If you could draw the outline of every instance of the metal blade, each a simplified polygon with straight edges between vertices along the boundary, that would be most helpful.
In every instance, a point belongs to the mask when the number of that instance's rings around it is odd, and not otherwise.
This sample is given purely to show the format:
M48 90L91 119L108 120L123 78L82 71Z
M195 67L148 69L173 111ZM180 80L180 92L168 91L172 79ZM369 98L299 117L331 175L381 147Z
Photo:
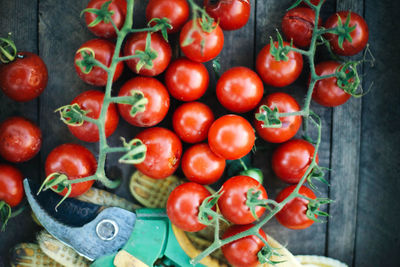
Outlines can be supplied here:
M24 179L24 188L29 203L39 222L45 227L47 231L66 245L71 247L81 255L92 261L102 256L111 254L118 251L128 240L133 230L136 219L136 215L133 213L120 208L113 207L107 208L100 212L94 220L80 227L71 227L57 221L42 208L36 200L32 193L28 179Z

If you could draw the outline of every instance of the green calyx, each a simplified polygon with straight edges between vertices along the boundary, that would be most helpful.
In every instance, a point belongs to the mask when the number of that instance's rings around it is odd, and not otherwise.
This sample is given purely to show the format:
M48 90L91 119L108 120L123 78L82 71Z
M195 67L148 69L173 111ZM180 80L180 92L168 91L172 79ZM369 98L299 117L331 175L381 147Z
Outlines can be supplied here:
M327 198L317 198L313 200L310 200L308 204L307 205L307 209L306 216L310 219L316 222L324 222L324 220L321 220L316 217L320 216L327 217L331 216L327 213L320 210L319 209L321 205L329 204L329 203L333 202L333 201Z
M7 63L14 61L17 55L17 49L15 44L11 38L11 32L10 34L9 32L8 37L4 38L0 37L0 60L1 62L6 64Z
M317 189L317 186L315 186L314 181L318 181L328 186L330 185L328 181L324 178L325 176L325 171L329 171L329 169L325 167L315 166L309 176L307 177L307 181L311 188L313 189Z
M96 19L91 22L88 26L89 27L93 27L97 25L101 22L103 22L107 24L111 22L112 18L111 17L114 13L114 11L110 10L109 9L109 5L110 5L112 1L107 1L102 5L100 9L91 8L87 8L83 10L82 9L81 16L85 13L91 13L96 15L97 16Z
M153 23L155 25L152 27L154 32L160 31L164 39L168 42L168 29L172 29L172 25L168 22L170 22L169 19L165 18L154 18L148 22L148 23L149 28Z
M83 47L77 51L77 53L81 53L82 57L82 60L76 60L75 62L76 64L81 70L84 74L89 74L93 68L94 67L96 66L95 57L95 53L92 48Z
M274 58L277 61L288 61L289 59L287 55L291 50L292 46L293 48L292 40L290 46L284 45L284 42L282 37L278 30L277 31L277 42L274 42L272 37L270 37L270 53Z
M139 61L136 66L136 72L139 73L142 68L151 69L153 68L153 61L157 58L158 54L156 51L151 49L151 34L149 31L147 34L146 40L145 51L136 50L135 55L139 57Z
M148 104L148 100L141 91L137 90L131 90L130 93L132 95L119 97L114 98L113 102L121 104L124 104L131 105L130 116L134 117L139 113L144 112L146 109L146 105Z
M5 229L9 219L11 218L12 212L10 205L9 205L4 201L0 201L0 222L2 226L1 227L1 231L5 231Z
M53 173L46 177L46 178L39 189L37 193L37 195L39 195L41 191L45 191L49 189L57 193L60 193L67 189L67 192L58 204L56 205L55 209L57 212L57 209L66 198L68 198L71 193L72 189L72 185L68 182L68 178L65 174L57 173Z
M340 16L338 14L338 23L337 21L338 26L337 26L335 31L331 33L338 35L338 44L341 49L343 49L343 44L344 40L346 40L351 43L352 42L352 38L350 34L351 32L355 30L356 26L357 25L355 25L351 27L349 26L351 17L351 13L349 12L345 22L343 25L343 23Z
M146 156L147 148L145 144L139 139L135 138L136 139L133 139L127 143L124 138L121 138L123 143L123 147L126 148L126 153L120 158L118 162L120 163L127 164L138 164L144 161Z
M261 264L265 264L266 263L272 265L274 265L285 262L286 261L274 261L270 259L274 256L278 257L282 256L281 254L276 251L277 250L273 248L266 243L265 245L257 254L258 259Z
M272 109L265 105L261 105L259 109L259 112L255 114L255 116L256 120L260 121L264 124L262 124L262 128L280 128L282 127L282 123L279 118L279 112L276 106Z
M222 187L221 189L212 195L204 199L202 203L199 208L198 218L199 222L207 226L215 224L216 220L221 220L228 223L223 217L222 215L218 213L213 209L216 205L219 199L223 192L221 191Z
M76 103L75 103L71 105L66 105L59 108L54 111L60 113L60 119L66 124L70 126L81 126L85 121L85 115L90 112L89 111L81 109L81 107Z
M336 71L337 83L338 87L342 89L347 93L355 97L360 97L366 94L362 92L358 93L358 89L361 82L357 69L358 64L360 64L360 61L350 61L345 63L338 67Z
M258 190L254 188L250 188L247 192L246 197L246 205L250 210L254 218L257 220L259 219L258 215L256 213L256 208L259 207L263 207L269 210L273 210L272 209L269 205L277 206L277 202L273 200L267 199L262 198L262 194L261 190Z

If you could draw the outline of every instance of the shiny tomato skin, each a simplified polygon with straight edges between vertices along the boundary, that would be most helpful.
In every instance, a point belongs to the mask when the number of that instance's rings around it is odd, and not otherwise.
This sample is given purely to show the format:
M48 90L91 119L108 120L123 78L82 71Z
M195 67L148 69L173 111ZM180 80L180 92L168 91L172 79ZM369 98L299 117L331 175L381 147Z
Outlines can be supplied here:
M10 98L19 102L25 102L36 98L43 92L47 85L48 79L48 71L46 66L42 59L38 55L28 52L19 52L15 60L7 64L0 64L0 89Z
M308 47L310 44L315 23L315 12L311 8L303 7L298 7L288 11L285 15L282 20L282 30L287 40L291 40L292 38L294 44L299 47ZM321 19L319 19L319 26L321 23Z
M204 0L204 4L206 11L214 20L219 22L219 26L224 30L236 30L241 28L246 25L250 16L251 6L249 0L222 0L216 1L208 0Z
M147 146L146 158L141 164L135 164L135 166L139 171L148 176L155 179L163 179L173 174L179 166L182 153L182 144L176 134L167 129L159 127L154 127L143 130L135 137L139 139Z
M181 101L193 101L199 99L206 91L208 87L209 83L209 74L206 68L203 64L184 58L180 58L171 63L168 68L165 74L165 83L169 91L173 97Z
M71 103L71 105L77 103L80 107L80 108L88 112L86 116L94 119L98 119L100 115L102 106L103 106L104 94L103 92L96 90L89 90L82 93L75 98ZM79 139L86 142L99 142L99 134L97 125L93 123L85 121L82 125L78 126L67 126L72 134ZM115 103L110 103L107 112L105 122L105 133L107 138L112 135L116 129L119 121L119 117Z
M196 232L202 230L207 226L198 221L198 216L199 208L204 199L211 195L205 187L196 183L189 182L178 186L171 192L167 201L166 209L168 217L174 225L183 230L189 232Z
M23 180L23 176L21 172L16 168L10 165L6 164L0 164L0 201L5 201L10 207L14 207L18 205L22 200L24 195Z
M42 134L40 128L30 121L22 117L11 117L3 121L0 125L0 155L6 160L14 163L18 163L27 161L33 158L40 150L42 142Z
M302 116L290 116L286 117L280 117L282 124L282 128L263 128L264 123L255 119L254 123L256 131L261 138L269 142L274 143L280 143L285 142L295 136L301 126L302 120ZM256 110L257 114L259 112L266 113L259 108L263 105L265 105L272 109L277 108L280 113L287 113L300 111L300 107L296 100L291 96L285 93L277 92L266 96L260 103L258 108Z
M250 235L229 243L221 247L222 252L227 260L232 266L237 267L251 267L262 266L258 259L258 253L265 245L261 239L254 235ZM227 238L245 231L253 227L253 224L246 225L232 225L223 233L222 240ZM260 227L259 234L267 241L267 237L264 231Z
M113 0L109 5L108 10L113 12L113 15L111 17L118 29L121 29L124 23L126 15L127 9L127 5L126 0ZM102 38L115 38L117 35L113 26L111 23L104 23L103 21L92 27L87 28L95 35ZM91 0L88 4L86 8L100 9L103 4L110 0ZM85 21L87 26L91 24L98 16L89 12L85 12Z
M219 101L225 108L233 112L240 113L245 113L255 108L260 101L264 93L264 89L262 81L256 73L250 69L245 67L233 67L222 74L217 83L216 93Z
M46 160L45 165L45 169L46 177L54 173L65 174L68 178L68 180L73 180L90 176L95 174L97 166L96 160L92 153L86 148L80 145L74 144L62 144L51 151ZM75 197L81 195L91 188L95 180L86 181L86 182L71 184L72 191L69 197ZM67 187L59 194L64 196L67 192Z
M175 1L167 0L150 0L146 8L146 18L148 22L154 18L167 18L169 21L169 23L172 27L172 29L168 29L167 31L169 34L178 32L186 21L188 20L189 16L189 6L186 0L173 0Z
M87 74L83 73L79 66L75 62L82 60L81 52L77 52L82 48L86 48L90 49L87 52L91 50L94 51L95 59L107 66L108 68L111 64L113 53L114 55L115 46L112 42L102 39L92 39L83 44L78 50L75 55L74 61L75 63L75 69L79 77L85 82L91 85L98 86L105 86L107 83L107 75L106 71L101 68L96 66ZM115 73L113 79L114 82L121 76L124 67L123 62L118 62L116 68Z
M324 79L317 81L315 86L312 97L314 101L321 105L328 107L335 107L343 104L348 101L351 95L347 93L337 85L337 77L331 77L333 78ZM326 61L318 64L315 67L316 74L321 76L323 75L327 75L335 73L336 71L341 65L340 63L333 61Z
M197 143L205 140L207 137L209 129L214 120L214 115L211 109L206 105L202 103L198 102L190 102L183 104L176 109L173 115L172 121L174 130L181 140L188 143Z
M224 159L214 154L206 143L197 144L187 149L183 155L181 164L182 170L186 178L191 181L197 183L204 185L212 184L219 180L219 179L223 174L225 167L226 163Z
M270 53L270 44L266 44L259 53L256 59L256 68L257 72L265 83L272 86L277 87L283 87L288 85L294 82L299 76L302 70L303 62L302 55L294 51L290 51L287 55L289 59L286 61L282 60L277 62L274 57ZM283 42L285 46L291 45L287 42ZM273 42L276 47L278 46L277 42Z
M222 194L218 201L218 206L222 214L226 219L235 224L248 224L256 221L249 208L246 204L248 190L254 189L254 192L261 191L260 199L267 199L268 197L265 188L256 180L249 176L239 175L240 176L235 176L227 180L222 186ZM256 213L258 217L262 216L266 208L258 206L256 209Z
M180 36L180 45L181 49L187 58L197 62L205 62L209 61L213 59L219 55L223 47L224 41L224 36L222 31L220 27L214 22L215 29L208 33L202 30L198 19L197 24L198 28L192 32L192 29L194 25L194 21L190 19L184 26L181 31ZM187 38L194 39L191 43L185 46L182 46ZM204 42L204 46L202 46L202 42Z
M139 58L131 59L126 61L127 66L135 73L144 76L154 76L158 75L164 71L170 63L172 52L170 45L163 38L159 33L151 33L151 49L157 52L157 58L153 60L153 68L149 69L143 66L138 73L136 67L139 61ZM147 32L138 32L140 33L135 33L129 36L124 46L123 52L124 56L129 56L133 55L138 51L144 51L146 43Z
M279 146L274 152L272 156L272 168L277 176L278 177L285 182L290 183L298 183L304 174L311 163L314 153L315 149L313 145L306 141L302 139L293 139ZM318 163L318 154L316 160Z
M312 225L315 222L306 216L308 200L301 198L297 197L292 200L283 207L281 211L277 213L276 218L280 224L288 228L296 230L300 229L304 229ZM276 198L276 201L279 203L288 197L294 190L296 186L292 185L285 188L280 192ZM316 196L312 190L302 185L299 190L299 194L306 196L315 200Z
M214 121L209 130L208 136L208 140L211 150L216 154L226 159L233 160L241 158L246 155L251 151L255 141L255 137L254 130L251 125L247 120L240 116L236 115L225 115Z
M138 127L149 127L154 126L163 120L167 114L170 106L170 98L167 90L164 85L155 78L147 77L136 77L127 81L122 87L118 95L119 97L126 96L130 96L132 90L136 90L142 92L145 98L147 98L148 102L145 107L145 111L138 113L133 117L130 115L131 105L125 104L118 104L119 114L129 123Z
M325 28L327 29L336 27L338 24L338 15L341 19L343 24L344 24L349 13L351 17L349 27L353 27L355 24L356 28L350 33L352 40L350 43L347 39L344 40L343 45L343 49L340 48L338 42L338 35L334 34L326 34L326 39L329 40L332 50L335 54L343 56L350 56L355 55L363 50L366 45L368 41L369 35L369 30L367 24L363 18L355 12L347 11L342 11L334 14L328 18L325 24Z

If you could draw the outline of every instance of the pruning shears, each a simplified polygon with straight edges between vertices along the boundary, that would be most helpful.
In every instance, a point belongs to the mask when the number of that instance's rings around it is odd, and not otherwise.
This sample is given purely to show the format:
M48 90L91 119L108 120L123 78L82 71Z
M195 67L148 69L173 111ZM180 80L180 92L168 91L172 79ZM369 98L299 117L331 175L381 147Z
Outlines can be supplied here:
M204 267L200 264L192 265L189 257L180 246L173 232L171 223L168 218L164 209L138 209L134 213L117 207L105 207L90 203L83 202L76 199L66 199L56 213L54 207L62 197L49 190L36 195L38 185L25 178L24 188L29 203L36 217L48 232L65 244L93 262L91 266L98 267L119 266L133 266L137 267L160 266Z

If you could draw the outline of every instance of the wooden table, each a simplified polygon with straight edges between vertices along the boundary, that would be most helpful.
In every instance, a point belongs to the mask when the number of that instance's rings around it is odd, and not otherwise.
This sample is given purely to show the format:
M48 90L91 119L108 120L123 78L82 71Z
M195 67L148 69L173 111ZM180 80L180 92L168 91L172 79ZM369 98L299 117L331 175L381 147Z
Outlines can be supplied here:
M313 254L330 256L354 266L399 266L400 232L397 225L400 218L399 200L400 118L400 64L398 48L399 41L398 20L399 1L351 0L328 0L321 14L324 19L337 10L351 10L363 15L369 25L371 49L377 59L374 68L364 64L363 87L367 89L374 80L373 90L361 99L353 98L342 106L334 109L321 107L314 103L311 108L323 118L323 140L320 151L320 165L328 167L332 170L327 177L332 185L328 188L321 185L319 195L329 197L336 201L328 208L332 216L327 223L315 224L306 230L298 231L284 229L273 219L266 227L266 231L288 247L295 254ZM77 94L93 87L83 83L76 74L73 65L73 57L77 48L85 41L94 38L86 28L79 14L89 1L19 0L0 0L0 36L12 32L17 46L22 50L36 52L43 58L49 68L49 84L40 99L25 103L17 103L0 94L0 121L12 115L22 115L38 123L43 131L43 145L40 154L30 162L17 165L26 176L38 180L43 177L43 164L49 152L57 145L68 142L81 143L97 154L97 145L80 142L71 135L54 110L70 102ZM281 19L293 0L253 0L250 20L244 28L234 32L225 32L225 45L221 55L222 70L241 65L253 68L256 55L280 26ZM30 217L30 211L26 210L22 215L10 221L6 232L0 234L0 266L8 264L8 250L17 243L24 241L33 241L38 228ZM266 187L270 197L274 197L284 185L272 173L270 163L271 153L277 145L263 144L266 148L258 152L253 163L264 170ZM114 156L109 158L106 170L110 177L122 177L124 182L115 192L132 200L127 188L129 175L134 171L134 167L118 165ZM265 86L265 93L284 91L301 100L306 93L307 68L295 84L282 89ZM130 126L121 119L118 132L111 137L111 144L118 144L120 135L131 139L141 130ZM144 12L147 0L136 0L134 23L136 27L144 27ZM213 77L207 95L201 99L208 103L217 103L212 96L216 81ZM161 125L169 126L172 111L179 101L172 101L172 107L168 116ZM175 36L171 38L175 56L180 54ZM227 113L219 106L214 104L217 115ZM122 80L134 76L127 69ZM318 60L327 58L326 54L319 56ZM118 82L114 88L119 88L122 82ZM206 66L211 70L209 62Z

